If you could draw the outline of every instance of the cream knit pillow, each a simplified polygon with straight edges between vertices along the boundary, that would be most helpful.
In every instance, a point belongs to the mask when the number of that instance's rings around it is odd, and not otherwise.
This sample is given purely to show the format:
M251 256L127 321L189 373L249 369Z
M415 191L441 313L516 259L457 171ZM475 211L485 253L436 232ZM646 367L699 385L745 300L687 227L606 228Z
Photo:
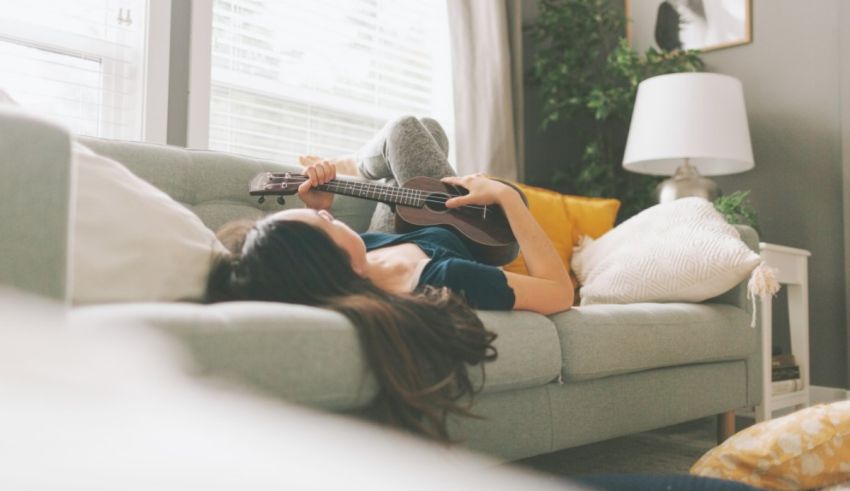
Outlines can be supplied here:
M72 299L74 303L198 300L203 296L213 255L225 251L213 232L192 212L153 185L138 177L117 161L97 154L75 141L72 156L76 168L75 209L72 224Z
M585 237L575 250L571 264L581 285L581 305L605 303L672 302L700 302L724 293L745 279L761 262L760 257L742 242L736 229L727 223L723 216L706 199L691 197L657 205L645 210L619 225L596 240ZM774 293L776 285L772 278L766 278L769 287L755 293Z

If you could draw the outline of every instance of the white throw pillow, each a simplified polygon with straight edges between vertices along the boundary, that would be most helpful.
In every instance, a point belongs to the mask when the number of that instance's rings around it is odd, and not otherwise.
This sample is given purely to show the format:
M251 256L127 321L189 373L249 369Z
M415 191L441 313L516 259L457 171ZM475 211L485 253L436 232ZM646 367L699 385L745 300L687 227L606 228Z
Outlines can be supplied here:
M743 281L761 262L760 256L740 240L740 235L706 199L692 197L680 199L648 208L619 225L596 240L585 237L575 250L571 264L581 284L581 305L605 303L672 302L700 302L724 293Z
M135 175L118 162L97 154L75 141L73 149L73 158L76 168L76 185L74 218L72 222L72 299L74 303L196 300L202 298L214 253L224 253L223 246L197 216L163 192Z

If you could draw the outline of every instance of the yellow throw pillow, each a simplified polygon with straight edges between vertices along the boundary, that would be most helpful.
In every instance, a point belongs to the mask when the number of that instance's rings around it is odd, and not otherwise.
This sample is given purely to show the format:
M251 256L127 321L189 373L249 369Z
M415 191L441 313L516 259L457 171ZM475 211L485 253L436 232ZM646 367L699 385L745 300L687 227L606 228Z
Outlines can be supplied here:
M818 488L850 480L850 401L841 401L830 404L821 404L795 412L786 416L757 424L740 432L705 454L689 471L693 474L739 481L758 487L784 490Z
M582 235L587 235L594 239L598 238L613 228L621 204L619 200L606 198L598 198L564 195L563 198L567 213L570 217L573 224L572 235L573 246L577 246Z
M563 204L562 195L554 191L525 185L517 183L516 186L520 188L526 196L530 212L541 226L555 247L564 264L569 265L573 245L572 234L572 223ZM507 271L528 275L527 269L521 253L516 259L503 268Z
M531 213L546 233L559 255L565 266L569 269L573 249L582 235L589 235L593 238L597 238L613 227L620 204L617 199L594 198L566 195L550 190L516 183L517 187L525 193ZM504 267L506 271L522 274L528 274L526 265L521 254L515 260Z

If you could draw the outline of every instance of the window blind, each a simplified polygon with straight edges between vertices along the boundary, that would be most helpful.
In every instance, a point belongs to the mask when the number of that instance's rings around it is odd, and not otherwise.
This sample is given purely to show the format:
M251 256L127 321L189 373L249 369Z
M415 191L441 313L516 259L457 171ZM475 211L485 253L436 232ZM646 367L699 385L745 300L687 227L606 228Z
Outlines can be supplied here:
M77 134L137 140L142 136L144 93L144 64L147 0L76 0L72 2L45 0L0 0L0 88L27 109L59 120Z
M211 61L210 148L294 163L299 154L312 154L327 157L352 153L389 119L404 114L433 117L442 123L451 139L453 132L453 114L447 13L444 0L315 0L308 2L293 0L214 0Z

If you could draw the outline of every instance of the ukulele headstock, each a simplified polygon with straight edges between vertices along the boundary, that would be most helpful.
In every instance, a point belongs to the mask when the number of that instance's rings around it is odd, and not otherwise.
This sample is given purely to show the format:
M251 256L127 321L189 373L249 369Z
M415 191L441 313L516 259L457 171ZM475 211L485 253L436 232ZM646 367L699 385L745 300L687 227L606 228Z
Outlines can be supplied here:
M258 201L261 205L265 200L265 196L278 196L278 204L284 204L283 197L296 194L299 185L304 182L305 176L298 174L293 174L289 172L282 173L278 172L263 172L255 176L251 181L249 185L249 194L252 196L260 196Z

